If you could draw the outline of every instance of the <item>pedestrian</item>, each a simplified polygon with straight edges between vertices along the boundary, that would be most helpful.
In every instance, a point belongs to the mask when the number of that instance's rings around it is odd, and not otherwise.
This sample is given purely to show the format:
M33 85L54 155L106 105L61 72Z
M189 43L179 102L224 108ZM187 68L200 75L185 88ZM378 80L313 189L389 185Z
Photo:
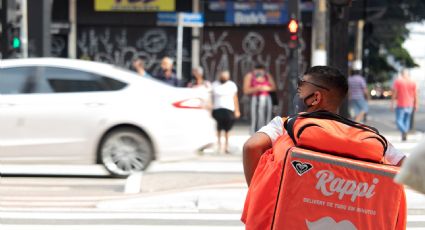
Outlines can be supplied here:
M140 76L145 77L152 77L145 69L145 63L143 59L138 58L134 60L133 59L132 65L133 67Z
M210 81L209 81L204 78L203 72L203 68L198 66L199 67L194 67L192 70L192 77L191 81L188 82L187 87L194 88L201 88L205 89L209 91L211 90L211 85Z
M198 66L199 67L194 67L192 70L192 77L191 81L188 82L187 87L192 88L198 90L200 98L201 98L206 102L204 103L206 108L209 109L211 108L211 96L212 86L210 81L204 79L203 70L203 68Z
M352 75L349 77L348 82L349 89L348 93L349 99L349 106L353 113L353 117L356 122L360 122L364 121L365 116L368 111L368 100L369 96L367 86L364 77L360 75L360 71L354 70Z
M284 172L277 169L285 170L280 168L280 161L286 161L283 159L277 159L276 156L282 156L282 152L274 154L264 154L264 159L261 155L273 147L272 151L274 152L275 142L279 139L277 149L286 152L285 145L294 146L291 137L284 129L284 122L282 117L275 117L271 122L252 135L245 143L243 149L243 164L246 181L249 187L249 194L263 194L267 190L273 199L257 197L258 199L246 201L242 219L247 225L247 229L264 229L257 226L269 226L273 218L273 207L268 210L257 209L260 207L269 207L270 202L275 202L276 191L280 188L279 180L274 180ZM299 112L305 112L326 111L336 115L348 92L348 82L346 77L338 70L334 68L326 66L315 66L308 69L298 81L297 94L293 104L298 106ZM394 165L400 166L405 158L405 155L397 150L389 143L384 154L383 162ZM260 174L256 174L258 183L252 188L250 187L252 178L261 159L261 167ZM318 135L317 142L323 141ZM251 213L258 210L258 213ZM263 182L261 178L266 178ZM328 143L330 146L334 143Z
M245 75L243 83L243 91L245 95L249 95L251 100L250 106L251 124L250 134L256 132L260 128L267 124L272 118L273 104L272 98L270 93L276 90L276 86L272 76L268 73L263 65L256 65L254 69L250 72Z
M415 82L410 79L409 73L407 69L403 69L400 76L396 79L393 85L392 99L391 102L391 112L395 109L396 119L396 124L398 128L401 133L402 141L407 141L407 134L410 128L412 114L414 110L418 108L419 103L417 95L417 87Z
M224 145L224 151L226 154L230 153L229 148L229 132L232 128L235 120L240 117L239 103L237 94L238 90L236 84L230 80L230 75L229 71L221 71L218 76L218 80L214 81L212 85L212 96L213 106L212 117L216 120L217 124L217 136L218 150L220 153L222 149L221 140L221 132L224 131L225 142Z
M177 77L175 72L173 68L173 60L169 57L165 56L167 57L163 57L161 61L161 69L158 75L154 77L158 80L163 81L163 82L172 86L179 87L181 86L181 82L180 81Z

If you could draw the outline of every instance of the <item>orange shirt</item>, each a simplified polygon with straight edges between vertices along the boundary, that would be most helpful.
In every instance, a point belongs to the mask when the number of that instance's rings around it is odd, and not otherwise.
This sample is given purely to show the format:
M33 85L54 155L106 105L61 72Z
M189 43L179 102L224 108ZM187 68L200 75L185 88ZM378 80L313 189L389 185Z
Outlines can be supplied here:
M397 107L413 107L415 106L416 88L416 83L411 80L402 78L398 78L394 83L393 89L396 91L397 98Z

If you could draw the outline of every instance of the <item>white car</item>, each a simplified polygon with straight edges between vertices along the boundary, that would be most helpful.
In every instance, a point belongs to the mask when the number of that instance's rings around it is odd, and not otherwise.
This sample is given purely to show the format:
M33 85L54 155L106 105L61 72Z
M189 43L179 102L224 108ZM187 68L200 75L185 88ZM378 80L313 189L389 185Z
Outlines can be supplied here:
M175 88L153 79L141 77L135 73L111 65L88 61L54 58L36 58L30 59L0 60L0 164L103 164L112 175L126 176L136 171L144 170L152 160L165 158L179 154L188 153L192 154L199 148L214 141L215 135L215 124L197 90L185 88Z

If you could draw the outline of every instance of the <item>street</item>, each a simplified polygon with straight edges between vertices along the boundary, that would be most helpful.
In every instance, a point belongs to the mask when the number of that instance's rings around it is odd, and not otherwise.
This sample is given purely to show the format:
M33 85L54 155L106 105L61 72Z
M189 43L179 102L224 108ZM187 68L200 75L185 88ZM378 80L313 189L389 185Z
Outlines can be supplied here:
M231 141L234 152L229 155L208 152L202 155L196 155L188 159L154 163L142 176L141 193L124 193L126 180L101 176L81 177L53 177L3 176L0 181L0 220L2 229L158 229L244 229L240 218L247 189L245 183L241 159L241 148L248 135L248 126L239 123L234 129ZM402 142L393 122L393 114L389 110L389 101L371 101L367 123L378 127L394 146L407 153L423 138L423 132L412 132L406 142ZM425 196L407 189L408 211L408 229L425 229ZM416 115L416 126L418 130L423 129L425 114L422 108Z

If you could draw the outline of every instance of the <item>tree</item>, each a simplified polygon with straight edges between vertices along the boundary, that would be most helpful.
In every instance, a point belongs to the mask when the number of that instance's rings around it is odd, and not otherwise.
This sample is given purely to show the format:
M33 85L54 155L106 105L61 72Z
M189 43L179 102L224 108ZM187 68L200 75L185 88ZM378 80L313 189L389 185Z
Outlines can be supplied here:
M410 68L418 66L414 61L407 50L402 47L402 45L409 35L409 31L405 25L411 22L419 22L425 19L425 1L421 0L364 0L365 10L364 15L366 23L364 34L364 46L366 50L366 65L368 69L367 73L369 82L382 82L391 79L391 75L397 71L388 60L388 56L405 67Z

